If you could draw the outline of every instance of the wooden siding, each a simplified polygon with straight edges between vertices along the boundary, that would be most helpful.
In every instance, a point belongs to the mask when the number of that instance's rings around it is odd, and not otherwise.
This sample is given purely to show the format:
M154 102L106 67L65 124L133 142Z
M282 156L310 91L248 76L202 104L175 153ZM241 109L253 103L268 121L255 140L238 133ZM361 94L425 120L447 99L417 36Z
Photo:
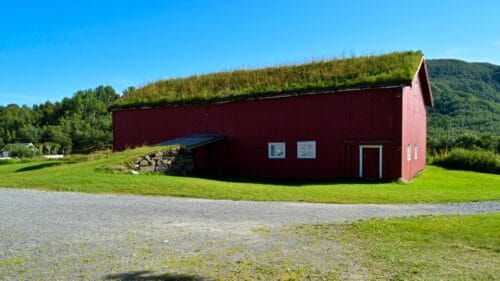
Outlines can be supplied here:
M212 144L195 151L197 169L204 173L281 179L308 179L355 178L359 176L359 145L368 144L383 145L383 177L389 179L399 179L408 168L401 166L401 153L402 129L409 125L408 120L402 118L402 110L413 107L409 105L402 106L404 96L412 93L408 90L397 87L275 98L251 100L217 104L113 111L113 124L114 150L121 150L146 144L155 144L171 139L191 134L222 134L226 136L224 141ZM316 159L297 159L297 141L316 141ZM268 159L268 142L286 142L286 159ZM425 140L420 152L425 156ZM425 135L425 124L424 131L417 135Z
M425 97L423 93L423 86L421 79L422 75L416 75L412 83L412 87L408 86L403 88L403 101L402 108L403 115L402 142L401 161L402 165L401 170L402 179L406 181L410 180L420 171L425 170L426 158L426 104ZM409 144L411 148L410 160L407 159L407 147ZM415 160L415 145L418 145L418 156Z

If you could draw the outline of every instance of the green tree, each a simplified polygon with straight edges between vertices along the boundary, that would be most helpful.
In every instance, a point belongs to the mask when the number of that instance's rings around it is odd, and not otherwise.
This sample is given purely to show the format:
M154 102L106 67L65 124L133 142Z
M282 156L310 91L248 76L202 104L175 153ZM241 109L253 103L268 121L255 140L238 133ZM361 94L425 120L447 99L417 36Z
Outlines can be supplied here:
M73 150L80 152L87 152L100 149L110 148L112 140L112 133L111 116L108 110L109 105L119 96L110 86L76 92L72 98L63 100L62 107L65 113L63 118L61 118L60 123L66 133L71 137L73 144Z
M43 143L55 143L59 144L62 151L60 152L66 153L70 153L72 148L72 141L69 135L62 130L64 129L60 126L52 126L48 125L50 126L45 126L43 129L43 133L42 138L46 141Z
M42 131L41 128L36 127L32 125L28 125L19 129L17 132L16 140L20 142L25 142L38 143L40 140L41 135Z
M99 100L105 104L106 108L108 108L112 105L115 100L119 98L119 96L111 86L98 86L94 91L97 98Z

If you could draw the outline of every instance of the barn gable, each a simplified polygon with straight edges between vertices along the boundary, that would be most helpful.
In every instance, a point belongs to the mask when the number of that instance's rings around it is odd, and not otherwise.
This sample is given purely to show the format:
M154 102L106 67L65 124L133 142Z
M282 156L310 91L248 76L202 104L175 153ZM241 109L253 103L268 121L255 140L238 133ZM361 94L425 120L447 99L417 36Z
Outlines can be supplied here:
M414 78L418 77L422 85L422 87L421 87L424 100L426 106L434 106L431 87L429 78L428 73L427 67L425 63L425 59L423 57Z

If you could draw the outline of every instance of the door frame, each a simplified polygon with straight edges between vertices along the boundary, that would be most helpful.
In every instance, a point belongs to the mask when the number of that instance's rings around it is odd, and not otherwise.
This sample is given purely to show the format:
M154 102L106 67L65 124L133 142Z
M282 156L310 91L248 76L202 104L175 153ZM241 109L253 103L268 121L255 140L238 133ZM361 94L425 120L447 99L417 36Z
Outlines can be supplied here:
M363 149L366 148L378 148L379 150L379 177L381 180L382 176L382 173L383 169L382 165L383 161L383 145L359 145L359 178L362 178L363 176Z

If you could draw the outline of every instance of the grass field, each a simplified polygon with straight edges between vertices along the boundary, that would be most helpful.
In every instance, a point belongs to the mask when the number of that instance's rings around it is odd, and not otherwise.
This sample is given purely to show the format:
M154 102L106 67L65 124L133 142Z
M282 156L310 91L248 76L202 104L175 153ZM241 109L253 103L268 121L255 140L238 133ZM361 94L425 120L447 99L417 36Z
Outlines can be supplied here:
M311 243L327 239L332 239L341 242L344 251L351 261L359 265L358 271L368 277L367 280L498 280L500 273L498 262L500 258L500 237L498 233L500 226L500 213L492 214L457 216L424 216L409 218L378 219L342 225L304 225L291 231L298 235L305 235ZM349 279L348 274L349 268L338 268L338 273L344 277L339 279Z
M431 165L411 183L407 184L395 182L383 183L342 182L300 183L271 183L261 182L253 183L159 175L128 175L109 172L107 167L133 160L139 156L158 149L146 147L104 156L100 159L78 162L48 160L0 165L0 186L5 187L32 188L60 191L72 191L96 193L122 193L222 199L270 201L302 201L328 203L403 203L426 202L463 202L493 200L500 200L500 175L448 170Z

